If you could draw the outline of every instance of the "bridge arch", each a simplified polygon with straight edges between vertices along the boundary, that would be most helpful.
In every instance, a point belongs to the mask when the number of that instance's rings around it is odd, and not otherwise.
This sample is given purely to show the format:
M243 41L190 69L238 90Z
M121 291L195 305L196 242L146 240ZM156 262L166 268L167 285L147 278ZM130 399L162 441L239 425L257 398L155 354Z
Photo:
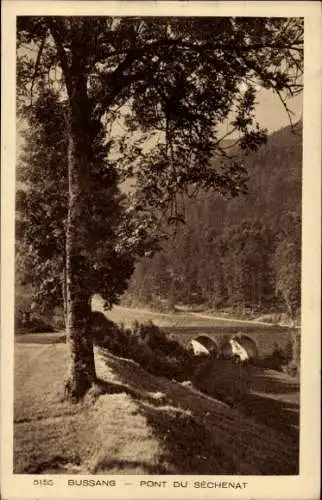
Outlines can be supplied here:
M231 338L236 341L246 350L248 355L250 359L255 359L259 357L259 348L257 343L254 338L244 334L239 333L237 334L232 336Z
M210 355L217 355L219 352L219 348L217 343L211 336L206 334L201 333L188 341L187 347L189 350L193 350L193 341L194 341L200 344L207 349Z

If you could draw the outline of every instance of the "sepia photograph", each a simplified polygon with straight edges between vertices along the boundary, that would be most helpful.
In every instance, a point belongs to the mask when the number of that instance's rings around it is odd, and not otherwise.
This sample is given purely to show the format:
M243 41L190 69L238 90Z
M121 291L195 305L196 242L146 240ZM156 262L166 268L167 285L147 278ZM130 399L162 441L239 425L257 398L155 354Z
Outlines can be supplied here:
M143 495L166 494L167 487L200 495L239 495L253 476L299 476L303 354L302 346L303 288L303 126L305 82L304 59L304 16L289 16L207 15L150 15L106 15L22 14L15 16L15 109L13 386L12 475L33 475L33 486L53 486L57 475L67 475L70 496L98 487L110 496L120 476L128 476L128 489L138 475Z

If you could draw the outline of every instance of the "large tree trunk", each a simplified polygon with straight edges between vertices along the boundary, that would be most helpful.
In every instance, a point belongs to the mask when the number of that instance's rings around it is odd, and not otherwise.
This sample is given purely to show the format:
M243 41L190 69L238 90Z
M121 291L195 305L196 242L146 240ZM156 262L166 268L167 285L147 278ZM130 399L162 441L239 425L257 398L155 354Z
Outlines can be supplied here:
M65 390L67 395L72 401L76 401L80 399L96 381L95 363L94 359L93 344L90 329L90 297L81 294L77 297L69 294L67 301L67 343L69 354L67 376L65 384Z
M87 106L86 83L78 78L75 80L70 109L68 159L68 177L69 185L68 212L66 236L66 329L69 358L67 377L65 385L65 393L71 400L76 401L81 398L96 380L96 376L92 338L90 330L91 301L91 293L89 287L88 272L86 258L86 238L84 238L84 230L90 221L87 220L86 209L90 156L90 150L88 146L86 111L83 106Z

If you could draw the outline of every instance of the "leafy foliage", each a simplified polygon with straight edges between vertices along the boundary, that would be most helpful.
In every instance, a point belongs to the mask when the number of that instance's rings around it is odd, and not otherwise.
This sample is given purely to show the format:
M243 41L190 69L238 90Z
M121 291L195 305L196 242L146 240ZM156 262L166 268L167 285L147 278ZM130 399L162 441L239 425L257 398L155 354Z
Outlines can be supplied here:
M237 133L241 148L247 150L256 150L265 140L265 131L258 126L255 115L256 91L258 86L270 87L279 95L286 107L286 97L300 92L299 78L301 74L303 33L302 19L266 18L165 18L20 17L18 21L18 53L22 54L18 60L18 102L27 105L26 92L36 94L40 85L63 87L70 96L74 72L86 80L88 108L82 111L94 120L103 118L110 131L116 120L120 120L125 131L114 146L119 153L118 169L122 178L135 177L137 185L133 203L144 205L147 211L156 208L171 221L182 216L177 201L178 194L185 191L188 186L210 187L227 194L237 195L245 186L245 170L239 162L224 162L227 154L220 132L220 124L226 120L231 121L228 134ZM35 53L31 58L24 48L32 46ZM145 148L146 144L151 138L155 138L153 147ZM30 74L34 58L34 79ZM212 163L213 155L217 156L218 162ZM53 71L56 66L61 69Z
M35 302L41 307L49 310L58 305L63 305L62 287L64 274L65 236L68 200L66 123L63 103L59 103L57 96L53 91L44 91L26 114L30 127L24 131L25 141L24 152L18 165L17 177L21 187L17 194L17 222L16 226L17 244L17 274L20 282L33 285ZM117 187L117 176L113 162L107 161L106 152L103 148L94 155L97 161L91 165L89 197L86 202L87 210L86 218L81 219L82 226L79 234L84 261L79 260L78 273L84 273L83 283L91 294L101 292L109 306L116 301L125 288L126 282L133 270L133 256L121 246L117 238L119 229L126 220L122 206L122 196Z

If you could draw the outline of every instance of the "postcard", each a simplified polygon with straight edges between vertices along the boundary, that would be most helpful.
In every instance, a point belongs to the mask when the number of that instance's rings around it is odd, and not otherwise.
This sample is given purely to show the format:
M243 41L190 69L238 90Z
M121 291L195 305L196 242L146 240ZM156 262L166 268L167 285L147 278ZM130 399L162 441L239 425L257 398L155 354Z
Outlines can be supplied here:
M2 54L1 311L1 493L4 500L108 498L113 499L317 499L319 495L320 447L321 155L321 10L318 2L188 2L32 1L3 1Z

